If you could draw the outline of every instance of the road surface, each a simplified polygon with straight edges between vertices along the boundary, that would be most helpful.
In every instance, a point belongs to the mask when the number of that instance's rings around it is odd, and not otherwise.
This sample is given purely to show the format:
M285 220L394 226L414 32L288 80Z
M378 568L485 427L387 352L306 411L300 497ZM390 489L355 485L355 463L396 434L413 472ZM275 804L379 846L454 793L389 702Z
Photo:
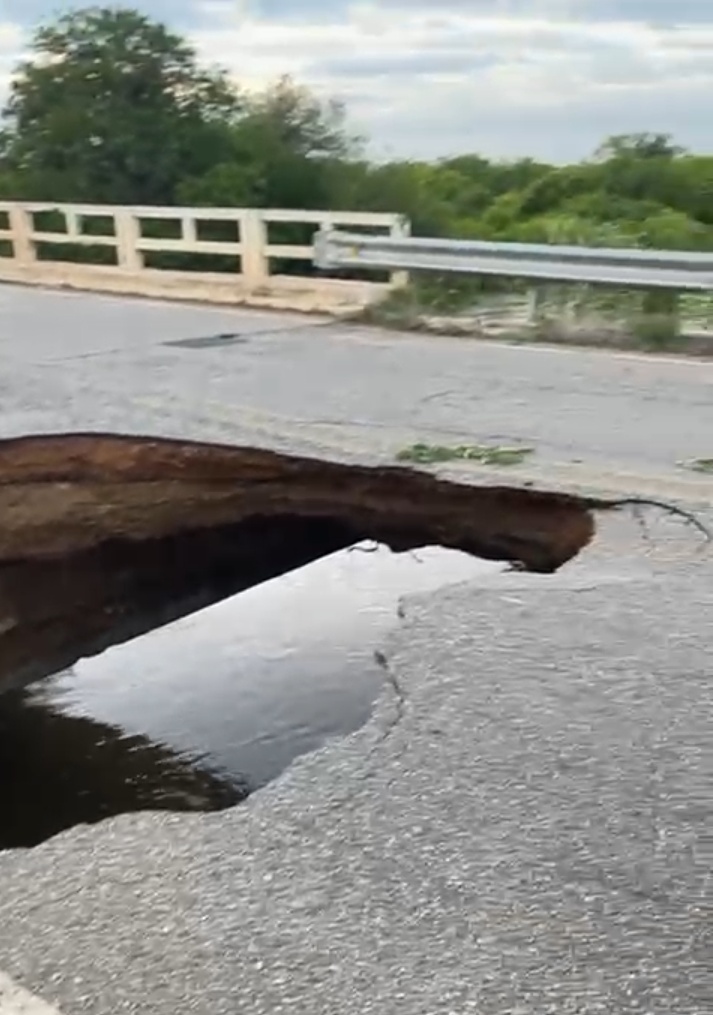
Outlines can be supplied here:
M635 523L608 522L595 547L555 577L497 575L405 602L402 622L380 649L385 660L384 691L373 720L357 734L306 758L242 807L216 815L127 815L96 827L74 829L32 850L0 853L0 1013L82 1013L364 1015L543 1015L704 1015L709 1012L706 971L711 951L709 867L701 847L709 816L711 687L708 645L713 592L711 557L696 553L695 535L666 521L652 527L648 543ZM710 507L713 481L678 468L681 459L712 456L713 364L392 335L301 318L29 290L0 287L1 434L93 428L263 444L349 458L383 460L413 441L526 443L536 449L532 461L509 475L606 489L649 490ZM229 332L247 340L200 348L165 344Z
M391 458L397 450L415 442L526 444L536 452L519 474L598 486L614 483L639 490L675 484L688 500L709 489L709 483L679 468L679 461L711 456L711 415L713 403L713 362L488 343L423 336L402 336L306 317L220 309L2 286L0 290L0 355L5 368L0 375L0 435L81 428L134 431L235 442L252 441L327 454ZM223 334L236 336L214 346L186 347L172 343L206 339Z

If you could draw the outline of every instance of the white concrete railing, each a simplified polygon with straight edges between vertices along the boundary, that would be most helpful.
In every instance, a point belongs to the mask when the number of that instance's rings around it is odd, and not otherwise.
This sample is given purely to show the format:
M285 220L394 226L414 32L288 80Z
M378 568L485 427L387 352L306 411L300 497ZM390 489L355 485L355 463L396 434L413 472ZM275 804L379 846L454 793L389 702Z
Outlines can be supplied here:
M0 281L16 282L109 292L291 309L318 310L355 309L383 296L386 291L407 281L403 272L393 273L389 282L355 281L321 276L272 273L271 262L276 259L314 262L313 245L270 243L268 230L273 222L308 225L312 236L318 229L340 226L398 237L409 235L409 223L401 215L380 213L273 209L91 205L44 202L0 202L0 244L7 248L0 257ZM189 255L227 255L235 259L235 271L180 270L146 266L146 256L160 251ZM112 248L115 264L95 264L40 256L44 244ZM201 227L208 223L235 223L235 234L233 239L200 239ZM174 223L175 238L147 236L145 223L158 221ZM57 231L37 228L35 217L47 212L59 213L61 224ZM88 220L106 219L109 227L99 235L85 230Z

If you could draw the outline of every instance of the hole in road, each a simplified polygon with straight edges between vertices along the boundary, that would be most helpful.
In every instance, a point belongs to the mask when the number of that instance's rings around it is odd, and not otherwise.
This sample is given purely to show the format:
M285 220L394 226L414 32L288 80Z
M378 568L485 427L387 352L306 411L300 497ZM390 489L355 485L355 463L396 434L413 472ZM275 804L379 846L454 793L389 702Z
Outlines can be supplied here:
M389 628L395 625L400 597L497 572L502 566L436 547L398 555L381 546L362 545L326 557L106 652L27 690L0 695L0 849L32 846L72 826L138 810L211 811L232 806L282 772L294 758L321 746L328 738L349 733L367 721L383 682L383 671L373 656Z

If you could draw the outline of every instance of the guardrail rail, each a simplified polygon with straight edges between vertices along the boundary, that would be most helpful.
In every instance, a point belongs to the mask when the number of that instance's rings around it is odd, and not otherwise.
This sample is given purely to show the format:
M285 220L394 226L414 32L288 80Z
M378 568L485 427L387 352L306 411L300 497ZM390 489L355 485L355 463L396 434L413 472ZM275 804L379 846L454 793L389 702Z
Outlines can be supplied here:
M543 245L423 238L404 235L380 236L365 236L324 226L315 239L315 262L321 269L372 269L413 271L452 272L509 277L550 282L573 282L647 288L700 291L713 290L713 253Z

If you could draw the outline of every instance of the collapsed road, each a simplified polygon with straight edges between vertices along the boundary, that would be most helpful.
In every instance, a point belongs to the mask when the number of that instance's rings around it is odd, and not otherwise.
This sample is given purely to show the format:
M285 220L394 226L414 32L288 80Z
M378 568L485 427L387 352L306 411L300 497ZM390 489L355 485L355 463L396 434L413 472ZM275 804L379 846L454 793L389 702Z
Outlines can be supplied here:
M61 670L88 656L367 538L399 551L437 545L491 560L506 561L524 571L552 573L588 546L594 532L593 510L611 510L629 503L507 486L476 486L444 480L408 469L346 465L256 449L116 434L64 434L21 437L0 442L0 690L24 685Z
M577 496L506 487L477 487L441 480L403 468L360 467L285 455L263 450L117 435L67 434L0 441L0 688L26 684L152 628L365 539L380 541L396 552L435 544L493 560L505 560L531 571L553 572L589 543L594 530L590 503Z

